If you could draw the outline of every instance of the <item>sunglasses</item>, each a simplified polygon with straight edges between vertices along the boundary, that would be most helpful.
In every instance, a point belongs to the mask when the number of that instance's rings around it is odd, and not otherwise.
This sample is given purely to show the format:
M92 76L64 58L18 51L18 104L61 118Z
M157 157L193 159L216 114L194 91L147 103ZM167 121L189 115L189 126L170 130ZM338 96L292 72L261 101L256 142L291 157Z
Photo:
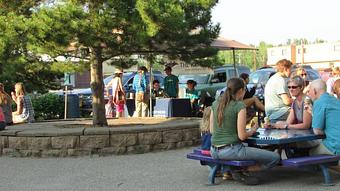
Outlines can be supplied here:
M302 76L307 76L307 74L305 73L303 74L300 75Z
M300 86L288 86L288 89L295 89L299 87Z

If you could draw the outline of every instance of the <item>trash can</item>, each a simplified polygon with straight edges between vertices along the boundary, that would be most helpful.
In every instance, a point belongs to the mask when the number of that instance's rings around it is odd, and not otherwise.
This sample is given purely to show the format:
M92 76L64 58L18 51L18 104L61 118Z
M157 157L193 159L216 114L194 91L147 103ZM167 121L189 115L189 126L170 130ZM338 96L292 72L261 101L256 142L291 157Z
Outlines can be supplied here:
M79 118L80 116L79 98L80 97L76 94L68 94L67 97L68 102L67 105L67 118Z

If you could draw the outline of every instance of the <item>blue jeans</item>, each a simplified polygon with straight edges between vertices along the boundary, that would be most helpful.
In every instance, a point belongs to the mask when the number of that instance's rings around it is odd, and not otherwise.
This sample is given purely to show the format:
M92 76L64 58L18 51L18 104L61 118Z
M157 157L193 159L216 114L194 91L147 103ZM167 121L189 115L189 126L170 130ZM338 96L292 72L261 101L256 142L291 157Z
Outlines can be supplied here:
M273 167L280 161L280 157L278 153L273 152L256 148L244 146L243 144L237 144L218 150L212 147L211 148L211 154L214 159L235 160L254 160L259 164L265 169L268 169Z

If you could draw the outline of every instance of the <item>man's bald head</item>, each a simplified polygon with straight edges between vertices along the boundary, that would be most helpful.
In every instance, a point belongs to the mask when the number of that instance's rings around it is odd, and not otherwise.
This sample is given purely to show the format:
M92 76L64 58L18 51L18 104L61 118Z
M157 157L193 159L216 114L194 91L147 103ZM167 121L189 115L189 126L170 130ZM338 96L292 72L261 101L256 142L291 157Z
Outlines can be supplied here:
M326 92L326 86L325 82L321 79L315 79L317 80L313 80L310 84L309 93L308 91L308 96L313 100L318 99L322 94Z
M326 83L321 79L315 79L317 80L313 80L311 83L311 88L315 88L316 90L325 91L326 91Z

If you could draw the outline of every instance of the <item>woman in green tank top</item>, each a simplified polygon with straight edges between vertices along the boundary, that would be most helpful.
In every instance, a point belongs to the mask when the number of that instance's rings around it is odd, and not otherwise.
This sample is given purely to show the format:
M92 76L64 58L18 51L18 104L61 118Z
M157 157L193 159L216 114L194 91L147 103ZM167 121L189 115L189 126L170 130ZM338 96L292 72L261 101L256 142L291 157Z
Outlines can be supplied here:
M249 131L246 130L246 108L243 102L243 98L245 91L245 85L242 79L238 78L232 78L227 83L227 89L222 96L213 103L210 120L210 125L212 134L211 143L212 141L211 154L214 159L235 160L254 160L259 164L255 166L249 167L248 170L258 170L267 169L275 166L279 162L280 158L277 153L245 146L241 143L255 133L257 129L256 125ZM238 171L238 173L232 172L233 178L241 181L246 184L249 183L249 178L254 178L252 177L248 177ZM250 181L250 182L254 183L254 181Z

